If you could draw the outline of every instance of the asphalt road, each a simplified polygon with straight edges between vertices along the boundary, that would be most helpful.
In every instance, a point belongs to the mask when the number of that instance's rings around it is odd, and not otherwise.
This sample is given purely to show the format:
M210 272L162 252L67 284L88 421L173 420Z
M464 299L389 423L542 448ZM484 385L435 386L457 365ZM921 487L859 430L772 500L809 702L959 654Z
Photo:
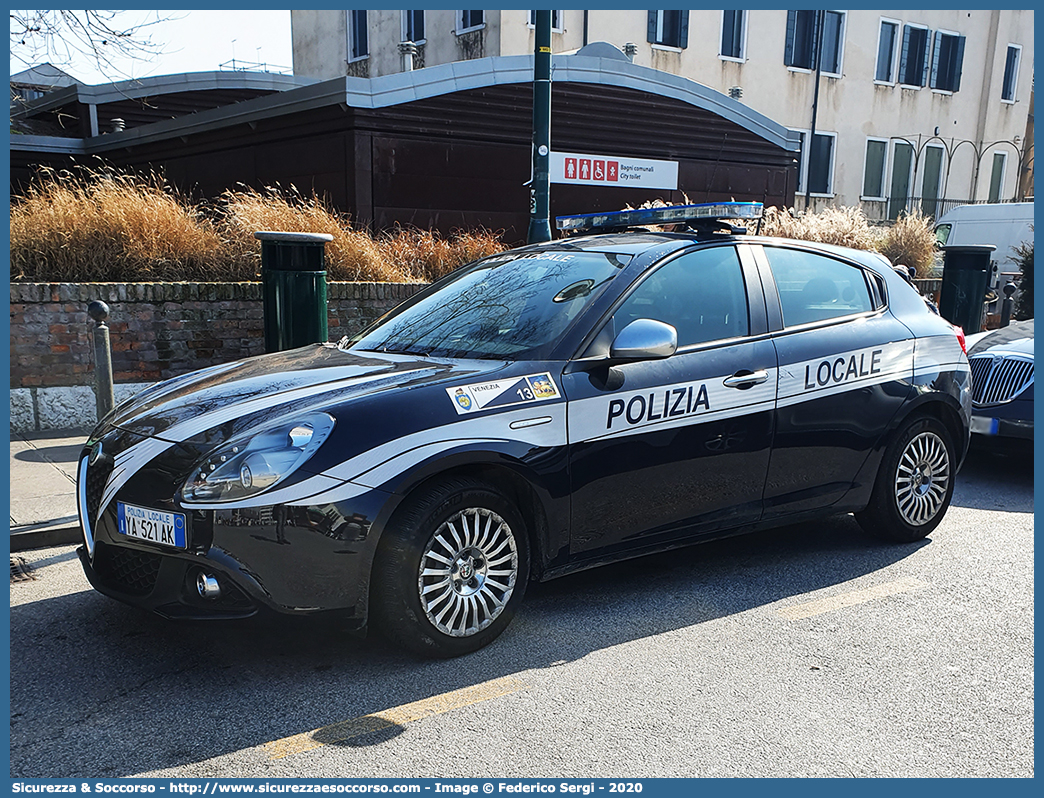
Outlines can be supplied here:
M482 777L698 777L789 776L1028 777L1033 775L1033 481L1031 458L975 451L958 480L954 506L930 540L916 545L881 545L846 516L709 544L590 571L531 588L518 617L500 640L476 654L450 661L419 661L384 644L345 637L333 625L301 622L174 624L113 602L89 590L71 547L28 552L35 579L11 584L11 777Z

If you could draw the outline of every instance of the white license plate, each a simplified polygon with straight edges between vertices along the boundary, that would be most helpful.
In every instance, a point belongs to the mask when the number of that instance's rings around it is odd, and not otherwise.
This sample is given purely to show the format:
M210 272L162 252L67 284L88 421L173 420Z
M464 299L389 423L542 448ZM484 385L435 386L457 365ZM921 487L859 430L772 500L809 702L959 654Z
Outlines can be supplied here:
M997 419L973 415L971 419L971 432L984 435L998 435L999 423Z
M186 548L186 533L185 516L181 514L140 507L119 502L117 504L118 532L126 536L159 544L179 548Z

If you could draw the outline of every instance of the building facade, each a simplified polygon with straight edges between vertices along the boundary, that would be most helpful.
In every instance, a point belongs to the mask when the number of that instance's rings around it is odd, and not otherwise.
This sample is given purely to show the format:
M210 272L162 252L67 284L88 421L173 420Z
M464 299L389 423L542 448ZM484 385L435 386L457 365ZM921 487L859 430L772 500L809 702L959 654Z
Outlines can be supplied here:
M339 76L328 80L244 72L187 73L91 87L78 84L47 91L13 109L9 152L12 196L22 195L43 168L59 171L87 166L161 172L174 187L201 198L217 198L227 189L291 186L350 214L354 225L385 231L400 225L434 229L451 236L454 230L482 227L502 233L505 243L521 243L527 236L532 176L533 55L493 56L374 77ZM552 56L554 139L561 152L576 154L595 174L554 188L551 198L551 216L616 209L659 199L673 202L757 201L776 206L794 205L799 136L723 93L669 73L634 64L609 44L592 44L584 53ZM625 161L603 161L602 177L597 174L599 160L587 154L639 160L627 165L637 177L650 163L666 161L676 168L676 180L635 185L613 169Z
M753 10L564 10L552 12L552 48L555 53L570 53L592 42L608 42L626 53L634 63L693 80L736 99L798 134L802 143L795 206L860 205L871 218L884 219L917 207L932 217L968 201L1004 201L1032 196L1033 10L853 10L849 11ZM345 75L371 77L489 56L532 54L535 32L530 10L355 10L292 11L292 26L295 76L327 79Z

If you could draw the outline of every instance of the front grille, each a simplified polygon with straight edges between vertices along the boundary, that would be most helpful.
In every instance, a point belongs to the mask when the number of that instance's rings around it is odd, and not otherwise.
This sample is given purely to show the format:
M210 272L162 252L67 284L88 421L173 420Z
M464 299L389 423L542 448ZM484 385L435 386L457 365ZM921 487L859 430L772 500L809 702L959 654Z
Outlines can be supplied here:
M998 357L986 354L976 356L970 359L972 375L972 397L974 407L984 407L1000 404L1010 401L1033 383L1034 369L1033 360L1016 357Z
M113 461L107 457L103 457L96 463L87 467L86 480L86 498L89 517L89 522L92 526L98 519L103 492L108 479L113 469Z
M98 543L94 563L95 572L112 588L131 595L145 595L151 592L155 585L162 559L161 555L141 550Z

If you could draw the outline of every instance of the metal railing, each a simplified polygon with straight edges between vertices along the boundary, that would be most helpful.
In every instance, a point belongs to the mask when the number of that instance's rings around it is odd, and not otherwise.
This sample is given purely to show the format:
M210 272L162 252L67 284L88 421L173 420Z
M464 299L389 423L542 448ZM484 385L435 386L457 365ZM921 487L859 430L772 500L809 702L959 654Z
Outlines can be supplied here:
M1001 204L1022 201L1014 199L1006 199L997 201L964 199L929 198L915 196L900 196L877 200L863 200L862 204L869 217L882 220L895 220L902 213L911 213L915 210L920 210L922 214L936 219L956 207L971 204Z

